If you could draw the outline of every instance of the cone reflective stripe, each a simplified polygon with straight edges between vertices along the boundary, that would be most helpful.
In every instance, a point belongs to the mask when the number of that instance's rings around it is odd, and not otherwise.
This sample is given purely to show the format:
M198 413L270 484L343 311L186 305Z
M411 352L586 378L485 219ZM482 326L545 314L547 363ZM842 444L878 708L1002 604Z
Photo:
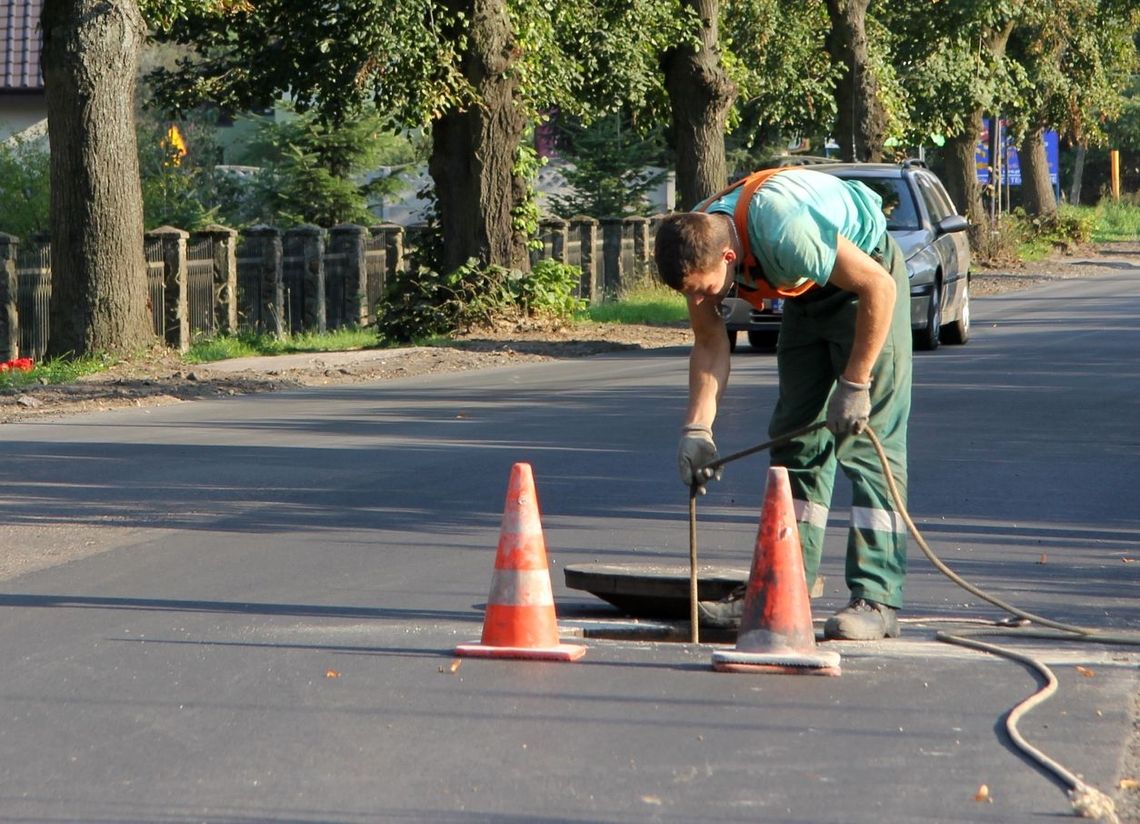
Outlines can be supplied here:
M837 652L817 650L800 544L787 471L785 467L771 467L769 472L752 565L746 590L736 648L731 651L715 651L712 658L713 668L719 671L740 672L771 672L800 674L839 675L840 658Z
M520 658L573 661L585 654L586 646L559 643L553 597L532 469L528 463L516 463L512 468L481 640L479 644L466 644L456 647L456 654L500 658Z

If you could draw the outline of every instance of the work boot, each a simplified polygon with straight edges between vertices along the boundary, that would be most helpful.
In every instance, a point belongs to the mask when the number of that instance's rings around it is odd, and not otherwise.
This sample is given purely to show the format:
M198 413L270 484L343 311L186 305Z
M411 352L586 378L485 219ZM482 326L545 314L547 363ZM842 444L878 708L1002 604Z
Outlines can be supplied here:
M747 589L746 585L742 584L718 601L698 601L699 625L712 628L734 629L740 626L745 596Z
M826 621L824 628L824 637L831 640L848 640L867 641L898 637L900 633L896 609L886 605L860 598L856 598Z

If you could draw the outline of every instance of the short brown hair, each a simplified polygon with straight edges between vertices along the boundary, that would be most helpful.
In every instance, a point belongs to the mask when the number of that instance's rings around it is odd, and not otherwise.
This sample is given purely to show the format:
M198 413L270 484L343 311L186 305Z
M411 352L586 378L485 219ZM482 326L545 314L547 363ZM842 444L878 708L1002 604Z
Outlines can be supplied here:
M660 224L655 235L654 258L659 278L671 288L680 291L685 277L691 272L709 269L717 263L723 250L731 241L730 231L725 221L713 219L712 215L702 212L680 212L667 215Z

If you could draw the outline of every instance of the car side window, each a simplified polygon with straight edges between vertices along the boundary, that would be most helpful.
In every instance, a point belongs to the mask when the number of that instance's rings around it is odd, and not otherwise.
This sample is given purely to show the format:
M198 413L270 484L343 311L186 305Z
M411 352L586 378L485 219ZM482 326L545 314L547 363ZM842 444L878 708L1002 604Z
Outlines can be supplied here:
M887 219L887 228L895 230L911 230L919 228L919 220L913 196L903 180L898 177L877 177L873 178L855 178L879 195L882 201L882 210Z
M954 213L954 209L948 198L936 180L925 174L921 173L915 175L920 195L924 202L931 219L935 223Z

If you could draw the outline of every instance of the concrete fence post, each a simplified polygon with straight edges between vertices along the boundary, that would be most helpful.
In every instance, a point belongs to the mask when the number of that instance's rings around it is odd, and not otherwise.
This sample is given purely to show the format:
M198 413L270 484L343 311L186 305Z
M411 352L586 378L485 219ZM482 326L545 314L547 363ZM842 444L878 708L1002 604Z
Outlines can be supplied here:
M386 239L385 245L387 269L386 273L388 280L404 270L404 260L406 240L406 231L402 225L390 223L384 223L375 228L374 231L383 232Z
M238 308L237 257L236 253L238 232L233 229L218 225L209 225L200 234L210 239L213 252L213 305L212 310L217 321L217 328L223 334L236 334L238 330Z
M577 217L570 220L570 232L576 234L579 240L582 277L579 296L592 304L599 303L603 297L599 276L600 267L597 252L598 230L598 221L588 217Z
M180 352L188 351L190 344L190 328L188 298L187 232L170 226L164 226L147 233L147 238L161 242L163 268L164 304L162 313L165 342Z
M245 237L259 243L261 263L258 293L250 302L252 310L250 320L254 330L282 338L285 333L285 296L283 273L283 248L281 232L273 226L259 225L241 231Z
M19 345L20 337L18 306L18 288L17 261L19 246L18 238L0 232L0 360L11 360L20 357Z
M550 259L563 264L567 264L569 259L569 225L566 220L559 218L553 218L542 221L541 226L544 236L549 238L550 250Z
M625 276L622 250L623 238L623 220L619 217L606 217L601 219L603 272L603 281L604 299L609 300L614 300L622 294L625 288L624 280Z
M340 224L331 229L329 235L329 253L343 255L344 263L340 270L343 278L343 305L333 310L334 316L342 317L347 325L358 327L366 327L370 321L370 311L368 295L368 274L366 260L366 239L368 231L365 227L354 224Z
M302 282L301 328L322 333L327 329L324 256L325 240L325 233L322 228L308 223L287 230L286 237L294 237L299 244L302 263Z
M648 278L650 272L651 245L650 240L650 222L648 218L637 216L625 219L632 235L633 249L634 270L632 274L635 281Z

